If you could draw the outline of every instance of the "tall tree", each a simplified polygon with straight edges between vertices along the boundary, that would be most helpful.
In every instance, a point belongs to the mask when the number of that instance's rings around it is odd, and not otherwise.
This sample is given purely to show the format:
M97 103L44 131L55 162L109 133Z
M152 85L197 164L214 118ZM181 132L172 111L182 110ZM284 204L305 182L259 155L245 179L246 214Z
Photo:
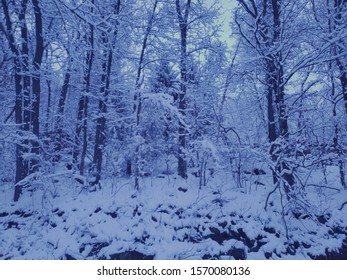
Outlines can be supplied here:
M152 30L158 4L159 0L155 0L153 6L152 10L150 13L148 22L145 31L143 38L141 50L138 64L135 85L135 99L134 97L135 104L136 126L135 133L138 137L140 133L140 122L142 106L142 99L140 90L141 86L141 79L143 75L144 65L145 53L147 49L148 40ZM135 152L135 186L134 184L135 189L139 190L140 162L141 160L139 151L140 147L137 144Z
M94 25L87 20L87 24L88 30L85 35L86 41L86 47L85 66L83 76L84 87L83 92L79 98L78 107L77 120L75 132L73 160L79 171L80 175L84 174L85 163L85 159L87 151L88 145L87 137L88 121L88 113L89 99L91 79L92 70L94 59ZM88 8L92 14L94 10L94 1L92 0L91 3L91 7Z
M337 121L339 119L338 108L343 104L345 117L347 113L347 57L346 53L347 47L347 40L345 35L345 30L347 26L346 15L347 17L347 1L340 0L328 1L325 3L313 0L311 1L315 25L313 25L319 33L320 41L319 39L318 44L323 44L327 40L333 41L329 49L328 47L325 55L327 60L326 63L322 62L320 66L325 64L327 67L326 75L330 85L330 89L328 95L333 105L332 111L334 131L332 139L332 146L334 151L339 157L338 163L339 167L341 185L345 188L347 188L345 174L344 149L343 145L344 139L342 124ZM340 83L340 88L338 85L338 80Z
M40 110L41 88L41 67L44 49L43 30L43 21L41 9L41 4L39 0L32 0L34 12L35 20L35 51L33 60L32 65L33 70L32 77L32 90L31 103L32 101L31 110L31 115L30 119L32 123L32 129L34 134L37 138L36 141L33 141L33 147L32 152L38 156L40 148L39 142L40 134ZM38 161L37 158L33 164L34 170L37 170Z
M187 0L184 4L181 0L176 0L176 10L179 24L180 36L180 91L178 95L178 107L179 113L183 116L179 119L178 136L179 145L178 150L178 175L183 178L187 178L186 146L186 135L187 133L185 124L182 120L186 113L187 102L186 104L187 86L188 79L187 76L187 49L188 27L188 20L190 12L191 6L191 0Z
M290 201L295 183L293 172L287 162L283 159L288 152L289 142L288 114L286 108L284 75L285 71L286 53L290 48L286 49L285 45L286 35L284 31L286 27L283 20L286 11L284 10L285 4L282 0L267 0L260 2L253 0L237 0L241 5L243 12L248 18L252 20L252 27L256 31L252 33L245 30L247 25L247 21L239 10L236 14L236 21L241 35L251 48L255 50L261 58L261 62L265 77L265 88L267 100L267 109L268 139L270 143L270 155L274 166L273 173L274 183L281 183Z
M14 201L18 201L21 194L23 186L28 184L24 179L29 175L37 171L39 162L39 146L40 122L39 118L40 109L41 81L40 77L42 58L44 49L43 40L43 24L40 3L38 0L33 0L32 3L34 14L34 25L35 43L31 46L34 51L34 58L29 51L29 44L34 41L29 39L29 35L26 18L29 5L27 0L24 0L19 3L17 9L10 10L10 6L6 0L1 0L2 6L4 14L6 27L5 29L7 41L14 56L15 74L15 88L16 92L15 107L15 120L18 127L18 141L16 147L16 173L15 180ZM20 28L20 37L15 36L15 29L13 21L12 12L17 17ZM28 136L31 132L35 138ZM29 152L31 155L28 159Z
M102 64L102 71L101 82L100 95L98 107L98 115L96 125L96 129L94 150L93 163L95 168L96 176L94 184L98 184L101 178L102 165L103 157L103 150L105 146L106 142L106 123L107 103L109 95L110 89L111 71L113 59L113 54L116 40L118 32L118 26L119 22L116 18L116 20L113 27L108 29L109 32L102 34L102 38L104 50L104 56ZM120 11L121 4L121 0L117 0L114 9L113 14L117 19Z
M334 54L336 57L336 63L339 70L339 79L340 81L342 94L344 102L345 111L347 115L347 56L346 52L347 48L347 38L343 35L346 31L347 25L347 19L346 21L347 13L347 0L334 0L333 13L333 18L330 22L332 34L335 36L339 36L340 40L334 45Z

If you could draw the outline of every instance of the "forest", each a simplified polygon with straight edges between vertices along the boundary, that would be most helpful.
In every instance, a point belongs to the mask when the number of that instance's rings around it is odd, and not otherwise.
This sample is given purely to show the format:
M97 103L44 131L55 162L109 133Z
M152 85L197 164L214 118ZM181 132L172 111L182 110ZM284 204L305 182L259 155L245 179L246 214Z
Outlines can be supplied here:
M347 0L0 0L0 207L0 259L232 259L347 259Z

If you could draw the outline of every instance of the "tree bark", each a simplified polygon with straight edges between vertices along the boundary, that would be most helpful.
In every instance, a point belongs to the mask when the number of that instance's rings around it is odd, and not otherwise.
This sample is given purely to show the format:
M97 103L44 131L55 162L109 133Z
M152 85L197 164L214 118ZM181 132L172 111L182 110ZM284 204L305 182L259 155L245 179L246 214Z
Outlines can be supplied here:
M135 103L136 125L136 129L135 133L138 137L140 134L140 122L142 106L142 102L140 89L141 85L141 79L145 54L147 48L147 44L148 38L151 32L154 19L156 10L158 4L158 0L155 0L153 8L147 26L144 36L137 70L137 75L135 83L135 97L134 99ZM138 191L139 187L140 168L139 164L141 159L140 158L140 148L138 144L135 150L135 182L134 186Z
M79 100L78 106L77 123L75 131L74 144L73 159L74 163L79 171L80 175L84 175L85 157L87 152L88 140L87 142L88 114L88 106L89 100L88 95L90 91L91 72L93 64L94 56L94 27L90 23L89 28L89 34L88 45L90 49L87 52L86 56L85 65L86 69L84 75L84 91ZM82 140L81 137L81 132L82 134ZM83 147L80 149L81 145ZM63 102L63 100L60 101Z
M255 22L256 27L255 40L254 45L241 31L241 35L249 42L252 47L257 48L258 52L265 56L264 62L266 86L267 102L268 137L270 145L270 157L274 165L273 174L273 180L276 185L281 179L288 200L291 199L290 193L295 183L294 176L290 167L282 158L288 151L288 139L289 135L288 118L286 110L285 97L285 92L283 78L284 72L282 59L281 42L281 35L282 29L281 14L282 0L266 0L262 1L262 10L259 14L255 0L250 0L249 5L243 0L238 0L248 14L252 17Z
M16 42L9 7L6 0L1 1L5 17L6 31L6 36L11 50L14 55L15 75L15 88L16 92L15 105L15 120L18 127L17 133L18 137L16 148L16 171L15 180L14 201L18 201L22 191L23 185L23 180L30 174L37 171L39 160L39 118L40 96L40 72L43 53L43 30L42 17L39 0L33 0L35 32L35 52L32 64L30 66L29 55L29 42L28 38L29 34L26 22L26 16L28 4L28 0L23 0L20 4L20 8L18 12L18 17L20 33L20 43ZM23 155L30 152L35 154L34 159L25 160ZM32 133L38 138L35 140L28 140L28 133ZM17 45L21 46L20 50Z
M347 65L346 58L343 62L343 59L337 58L336 61L338 68L340 72L339 79L341 84L343 100L344 100L344 104L346 115L347 113ZM341 32L345 30L343 26L341 26L341 21L344 16L346 16L346 12L344 15L343 13L346 9L347 5L347 1L345 0L334 0L334 31L336 31ZM345 50L340 47L337 44L335 47L335 55L343 53ZM329 20L329 24L331 25L331 23Z
M29 106L30 98L30 86L29 65L28 33L26 25L26 19L25 17L27 5L27 1L25 0L21 4L21 8L18 17L20 23L21 37L21 50L17 52L22 56L17 58L19 63L19 85L17 93L16 116L16 122L19 126L20 130L19 135L20 138L16 153L17 158L16 163L16 172L14 197L14 201L18 201L23 187L21 181L29 175L30 171L30 163L23 159L23 155L29 152L28 145L29 147L29 142L26 138L25 131L30 132L30 110Z
M34 9L35 21L35 42L36 44L34 57L33 62L32 92L31 103L32 110L31 113L31 120L32 130L37 139L32 142L32 152L38 157L32 161L32 172L38 171L40 148L39 140L40 134L40 108L41 86L41 75L40 75L42 59L44 50L43 35L43 25L40 4L40 0L32 0L33 5Z
M180 77L181 81L180 88L180 92L178 95L178 110L181 115L179 122L178 135L178 140L179 144L178 149L178 175L183 178L187 178L186 148L186 133L187 133L185 125L182 121L185 115L187 106L186 102L187 86L187 46L188 24L188 19L190 10L191 0L187 0L185 7L183 12L181 8L180 0L176 0L176 10L179 22L180 34Z
M72 58L69 58L69 63L65 72L63 84L61 89L59 98L58 105L57 115L55 119L55 133L56 131L54 142L54 152L53 161L56 162L60 160L61 156L60 157L60 152L62 148L62 143L65 136L63 132L63 119L65 108L66 101L69 87L71 75L71 70Z
M14 201L18 201L19 198L22 192L22 187L21 182L28 174L28 168L23 156L23 155L27 150L24 145L25 144L23 132L26 128L23 124L24 119L23 110L23 102L24 90L29 91L29 85L27 77L24 81L23 74L25 67L23 61L28 59L27 55L23 55L22 52L26 52L28 55L27 41L27 29L23 27L25 17L26 5L26 1L22 1L21 10L17 18L20 20L22 43L22 49L20 50L17 46L15 39L10 13L6 0L2 0L2 5L5 17L6 29L6 35L11 51L14 55L15 73L15 89L16 93L15 102L15 121L18 126L18 130L17 132L18 138L16 146L16 171L15 178ZM28 65L26 65L27 69Z
M93 163L95 170L96 175L94 183L95 185L98 184L101 178L102 165L103 157L103 151L105 147L106 141L106 123L107 103L108 98L110 90L110 82L112 65L113 57L113 41L117 38L118 26L117 28L118 21L116 24L113 34L108 34L104 34L105 38L103 44L105 47L105 59L102 66L102 72L103 70L101 81L102 86L100 90L101 95L99 99L98 112L98 116L96 124L95 144L94 147ZM117 0L116 4L114 8L114 14L118 15L120 11L121 0ZM111 35L112 38L106 38L107 35Z
M96 130L93 161L96 173L95 184L98 184L101 178L101 174L103 157L103 152L106 142L106 120L105 115L107 112L107 101L109 93L110 82L110 78L112 63L113 53L112 55L113 50L108 50L106 57L108 59L103 62L103 72L101 81L102 85L100 92L102 96L101 96L99 100L98 111L99 116L98 116L96 124Z

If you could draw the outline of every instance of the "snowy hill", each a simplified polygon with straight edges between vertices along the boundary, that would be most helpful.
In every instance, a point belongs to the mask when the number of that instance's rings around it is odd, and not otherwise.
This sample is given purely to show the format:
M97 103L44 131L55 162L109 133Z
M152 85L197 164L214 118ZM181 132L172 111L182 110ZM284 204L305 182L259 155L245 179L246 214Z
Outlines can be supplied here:
M174 176L164 176L142 179L140 192L133 191L131 179L123 178L105 182L101 189L91 192L84 189L68 176L49 186L41 186L41 190L34 192L26 192L18 203L14 205L10 203L12 191L9 187L2 187L1 192L0 233L0 259L235 259L279 259L346 258L347 224L347 206L341 210L337 209L346 197L346 191L341 191L315 187L308 189L308 203L312 212L295 218L286 207L281 208L279 192L271 196L266 212L263 207L271 187L253 185L248 189L235 189L228 181L231 174L218 174L208 185L199 189L198 179L194 177L187 180L178 179ZM269 179L267 175L260 175L264 182Z

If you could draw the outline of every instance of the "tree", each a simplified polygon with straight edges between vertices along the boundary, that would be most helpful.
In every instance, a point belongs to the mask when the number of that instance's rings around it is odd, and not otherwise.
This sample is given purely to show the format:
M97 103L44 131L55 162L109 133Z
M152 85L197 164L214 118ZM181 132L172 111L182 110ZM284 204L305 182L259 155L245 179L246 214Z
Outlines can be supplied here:
M105 115L107 112L107 102L110 90L111 71L113 59L113 55L115 44L116 39L118 31L118 21L116 18L113 28L109 28L107 33L102 34L102 42L104 49L104 56L102 64L102 71L101 82L100 95L98 109L98 116L96 125L96 129L94 150L93 163L95 167L96 175L95 184L98 184L101 178L101 173L103 157L103 150L106 143L106 119ZM120 11L121 1L117 0L114 7L113 15L118 16Z
M315 24L319 39L318 44L323 44L327 40L333 41L331 45L325 52L326 61L322 62L320 66L326 66L327 68L325 75L330 85L327 94L333 106L331 111L333 119L334 132L332 134L332 143L329 143L329 147L331 145L333 150L339 158L338 162L340 174L340 179L341 185L347 189L344 158L345 149L343 142L345 141L344 130L345 123L337 120L340 120L339 107L340 109L342 104L344 108L345 119L347 112L347 64L346 60L347 40L345 35L345 31L347 24L346 18L347 14L347 1L337 0L324 3L312 0L312 13ZM338 85L338 80L340 83L340 88Z
M288 112L285 95L286 88L285 86L293 75L293 71L298 71L293 65L296 59L301 58L295 50L300 49L300 45L295 41L300 37L299 33L300 11L302 8L299 1L291 3L281 0L275 0L258 2L253 0L246 1L238 0L242 9L238 9L235 16L236 23L240 34L250 48L252 48L260 59L260 66L263 72L264 76L263 84L267 103L267 114L268 140L270 144L269 154L272 162L273 178L276 185L283 188L289 201L296 201L295 189L296 185L294 173L294 168L285 158L291 154L290 141L290 137L288 119ZM302 64L301 67L304 67L308 64Z
M190 12L191 6L191 0L187 0L187 1L183 6L180 0L176 0L176 10L179 24L180 36L180 87L180 91L178 95L178 109L183 118L185 116L187 103L186 105L187 84L188 80L187 75L187 47L188 25L188 20ZM178 175L183 178L187 178L186 146L186 128L180 117L178 131L179 148L178 149Z
M34 25L35 43L32 47L28 45L34 40L30 39L27 24L28 7L30 7L27 0L21 1L16 8L11 11L7 1L2 0L2 7L4 14L6 27L1 27L5 32L8 43L14 57L16 98L15 99L15 121L18 126L18 140L16 148L16 173L15 180L14 201L18 201L22 191L23 185L28 185L29 181L25 180L27 176L38 171L40 147L38 140L40 136L40 107L41 84L40 74L41 66L44 49L43 38L43 23L41 11L41 3L37 0L32 0L32 8L34 15ZM13 19L17 17L20 28L20 39L16 35ZM29 51L29 47L34 49L34 56L32 57ZM29 137L31 133L35 137ZM14 18L10 15L14 13Z
M147 49L148 40L152 30L158 4L159 0L155 0L153 6L151 13L150 13L148 22L145 31L143 38L142 44L139 61L138 63L136 79L135 84L135 95L134 99L135 103L134 108L136 121L135 136L138 137L140 136L140 128L139 130L141 114L142 106L142 99L140 90L141 86L141 78L143 73L144 65L144 59L145 53ZM141 160L139 152L139 146L137 144L135 154L135 189L139 190L139 183L140 167L139 165Z
M85 159L87 151L88 145L87 137L88 125L88 116L89 98L91 82L91 73L93 65L94 59L94 26L87 21L87 31L85 34L85 44L86 48L84 72L83 75L83 91L79 99L78 103L78 107L77 120L74 139L74 145L73 160L79 171L80 175L84 174L85 163ZM88 8L92 14L94 10L94 1L91 1L91 6Z
M345 36L343 35L346 29L347 23L346 19L347 15L347 0L334 0L334 6L333 4L332 14L329 10L330 8L328 6L328 13L331 13L333 18L329 20L329 31L335 36L337 36L341 39L336 43L334 44L333 49L333 53L336 58L336 64L339 70L339 78L341 85L341 91L344 101L345 110L347 115L347 57L346 53L347 47L347 41Z

